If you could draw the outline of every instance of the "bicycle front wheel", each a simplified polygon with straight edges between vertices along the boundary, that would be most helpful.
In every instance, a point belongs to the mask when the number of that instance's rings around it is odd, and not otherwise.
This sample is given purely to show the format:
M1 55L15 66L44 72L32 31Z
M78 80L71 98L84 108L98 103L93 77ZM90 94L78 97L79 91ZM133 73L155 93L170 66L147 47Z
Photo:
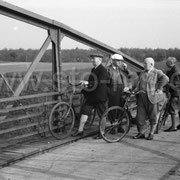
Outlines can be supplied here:
M50 132L52 135L54 137L58 139L63 139L69 136L71 133L74 126L75 118L74 112L72 108L68 103L64 102L59 102L61 103L56 104L51 111L49 118L49 122L48 123Z
M109 108L104 112L104 113L100 120L99 128L100 132L100 133L102 137L106 142L110 142L111 143L120 141L127 133L129 130L130 126L130 122L129 117L126 111L122 108L118 106L113 106Z

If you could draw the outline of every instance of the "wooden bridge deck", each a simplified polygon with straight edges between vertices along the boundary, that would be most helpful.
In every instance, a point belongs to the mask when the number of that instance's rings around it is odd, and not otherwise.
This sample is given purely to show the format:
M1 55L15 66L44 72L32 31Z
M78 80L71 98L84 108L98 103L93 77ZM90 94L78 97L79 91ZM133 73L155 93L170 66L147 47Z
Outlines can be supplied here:
M22 161L12 165L8 167L0 168L0 179L15 179L22 180L26 179L31 180L47 179L76 180L118 180L122 179L135 180L133 179L142 180L177 180L180 176L180 163L179 158L180 146L179 135L180 131L168 133L166 132L162 132L156 135L153 141L148 141L144 139L135 140L131 137L137 133L136 126L134 126L123 140L119 143L106 143L103 139L95 140L91 138L86 138L79 140L79 138L74 138L70 137L63 141L58 141L52 138L43 138L39 141L37 140L30 143L25 143L14 149L10 149L12 158L14 150L14 154L23 153L29 154L32 157ZM91 129L91 131L87 132L87 136L92 136L95 132L95 127ZM169 121L163 129L169 128L170 123ZM35 152L35 148L40 151L39 152ZM34 151L36 156L32 156ZM24 160L26 157L21 156ZM49 149L53 146L53 150ZM40 149L44 147L47 149ZM43 152L47 153L42 154Z
M18 142L6 142L1 141L0 146L0 168L2 168L6 166L8 166L16 162L24 159L31 156L43 153L54 148L56 148L78 140L82 138L94 135L98 132L98 128L97 126L93 126L91 129L87 130L84 137L71 137L71 136L67 138L62 140L58 140L51 136L45 137L37 137L33 139L30 140L17 143Z

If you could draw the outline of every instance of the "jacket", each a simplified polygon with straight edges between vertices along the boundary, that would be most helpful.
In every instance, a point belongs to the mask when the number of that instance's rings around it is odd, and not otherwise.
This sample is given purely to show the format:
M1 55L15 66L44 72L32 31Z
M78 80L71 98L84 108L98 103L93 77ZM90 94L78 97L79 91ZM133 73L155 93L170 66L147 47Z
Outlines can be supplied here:
M174 66L166 73L169 78L169 83L166 85L167 89L173 97L180 97L180 68L178 66Z
M92 103L97 103L101 101L107 101L108 97L109 90L108 86L109 82L109 76L105 67L101 64L96 68L93 68L91 71L91 73L88 79L88 87L82 90L82 92L84 95L87 101L87 102Z
M147 84L146 88L147 94L149 101L153 104L155 104L163 100L164 99L164 95L163 91L161 91L158 93L155 91L158 89L162 90L164 86L168 83L169 79L168 76L167 76L160 70L154 68L149 72L148 77ZM137 86L137 90L139 90L139 87L142 75L145 71L143 71L140 75L139 80Z

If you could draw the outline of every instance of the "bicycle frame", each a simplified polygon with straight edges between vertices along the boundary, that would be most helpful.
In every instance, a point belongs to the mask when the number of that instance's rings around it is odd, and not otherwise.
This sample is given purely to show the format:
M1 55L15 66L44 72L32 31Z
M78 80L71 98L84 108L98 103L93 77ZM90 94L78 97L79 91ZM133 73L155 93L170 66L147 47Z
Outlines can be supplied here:
M122 108L125 109L130 119L130 121L131 123L133 119L128 106L128 102L132 96L134 94L130 92L123 92L125 93L125 97L124 100L125 98L124 106L123 104Z

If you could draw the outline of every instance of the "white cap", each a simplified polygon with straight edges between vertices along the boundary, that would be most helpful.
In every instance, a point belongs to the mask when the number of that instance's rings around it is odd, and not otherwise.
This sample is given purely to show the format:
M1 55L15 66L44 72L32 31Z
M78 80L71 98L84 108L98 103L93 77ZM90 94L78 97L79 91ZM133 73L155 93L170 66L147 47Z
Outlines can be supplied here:
M111 57L112 60L124 60L122 55L117 54L113 54Z

